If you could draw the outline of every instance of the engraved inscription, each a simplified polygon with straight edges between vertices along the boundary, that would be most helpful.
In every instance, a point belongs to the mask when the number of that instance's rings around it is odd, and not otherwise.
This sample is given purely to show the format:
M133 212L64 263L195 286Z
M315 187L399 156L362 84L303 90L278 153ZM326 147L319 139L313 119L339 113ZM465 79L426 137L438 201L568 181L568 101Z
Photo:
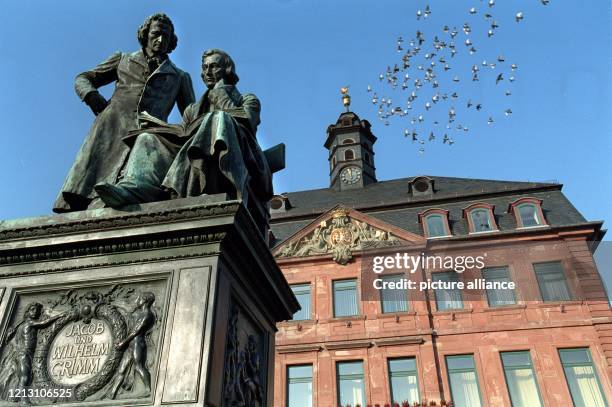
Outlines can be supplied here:
M48 360L48 370L51 377L56 383L71 385L81 383L91 378L97 374L108 358L113 344L111 329L105 321L98 319L92 319L88 324L81 321L67 324L58 334L51 345Z

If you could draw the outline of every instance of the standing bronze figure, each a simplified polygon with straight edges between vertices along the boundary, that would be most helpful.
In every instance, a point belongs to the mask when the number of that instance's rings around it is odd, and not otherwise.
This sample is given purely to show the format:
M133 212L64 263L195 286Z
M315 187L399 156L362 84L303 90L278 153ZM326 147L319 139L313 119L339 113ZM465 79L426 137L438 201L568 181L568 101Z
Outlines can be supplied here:
M52 210L59 213L103 206L98 200L93 186L102 182L114 183L118 181L130 149L123 139L131 131L139 128L138 114L145 111L150 115L161 120L165 121L176 103L181 113L195 100L190 76L175 66L167 56L178 45L172 21L164 14L158 13L147 18L138 30L138 39L142 49L132 53L117 52L91 70L85 71L76 77L75 86L77 94L91 109L97 117L67 177ZM115 90L109 102L97 90L97 88L115 82Z
M126 350L111 388L110 397L115 400L121 387L125 389L131 389L134 383L135 376L139 376L145 388L146 396L151 392L151 376L147 366L147 347L146 336L154 326L156 321L156 317L152 309L152 305L155 300L155 295L150 292L144 292L137 298L136 308L131 315L131 322L130 331L127 337L115 345L116 350Z
M0 398L7 399L7 393L9 389L23 389L30 385L32 381L32 365L37 343L39 330L47 327L61 317L60 315L41 320L43 305L37 302L33 302L28 305L25 311L23 319L20 323L9 331L4 340L0 349L4 349L7 344L11 343L12 347L2 361L0 375Z

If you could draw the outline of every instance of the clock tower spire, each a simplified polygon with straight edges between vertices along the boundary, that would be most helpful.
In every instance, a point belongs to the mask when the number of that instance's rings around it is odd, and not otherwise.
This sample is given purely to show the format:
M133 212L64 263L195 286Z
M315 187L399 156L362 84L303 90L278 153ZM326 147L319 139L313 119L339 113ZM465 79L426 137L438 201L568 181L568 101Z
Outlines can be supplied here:
M347 87L341 89L343 104L346 109L339 117L336 123L329 126L327 130L327 138L324 145L329 152L328 156L330 172L330 189L343 190L361 188L368 184L376 182L373 146L377 138L372 134L370 123L366 120L362 120L354 113L349 110L350 100Z

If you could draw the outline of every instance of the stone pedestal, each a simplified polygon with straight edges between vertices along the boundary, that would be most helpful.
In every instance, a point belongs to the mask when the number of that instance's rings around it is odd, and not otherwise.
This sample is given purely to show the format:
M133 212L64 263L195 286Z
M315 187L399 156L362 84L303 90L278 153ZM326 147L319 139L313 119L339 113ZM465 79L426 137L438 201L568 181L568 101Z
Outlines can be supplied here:
M6 400L42 405L158 406L167 404L191 406L272 406L275 322L289 319L299 306L249 214L239 201L226 201L224 196L211 196L148 204L122 211L103 209L55 216L0 222L0 401L0 405L16 405Z

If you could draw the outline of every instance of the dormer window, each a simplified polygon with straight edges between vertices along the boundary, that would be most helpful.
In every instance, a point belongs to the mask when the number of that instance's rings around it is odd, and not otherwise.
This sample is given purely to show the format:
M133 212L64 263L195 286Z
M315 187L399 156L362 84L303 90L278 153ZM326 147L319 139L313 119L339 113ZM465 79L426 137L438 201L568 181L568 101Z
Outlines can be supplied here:
M448 211L441 209L431 209L419 214L419 219L422 225L426 238L432 238L447 237L451 236L448 219Z
M498 230L495 220L493 211L494 207L493 205L485 204L474 204L464 209L464 215L467 219L470 233L480 233L496 231Z
M489 215L489 211L485 209L475 209L470 212L470 216L473 226L474 232L483 232L492 230L490 217Z
M541 206L542 200L534 198L522 198L515 201L509 205L508 212L514 214L516 222L518 228L527 228L531 227L548 226L544 218Z

